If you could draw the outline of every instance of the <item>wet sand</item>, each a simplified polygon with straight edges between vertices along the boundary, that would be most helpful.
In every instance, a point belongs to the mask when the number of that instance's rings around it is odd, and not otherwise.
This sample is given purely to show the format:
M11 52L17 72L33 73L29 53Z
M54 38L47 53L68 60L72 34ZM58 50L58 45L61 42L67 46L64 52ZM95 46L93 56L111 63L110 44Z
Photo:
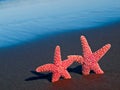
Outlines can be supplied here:
M120 90L120 38L120 23L115 23L106 26L87 29L88 30L72 30L68 32L62 32L54 34L47 35L40 39L17 46L6 48L1 48L0 53L0 90ZM99 62L100 66L104 70L105 74L101 75L97 75L93 73L87 76L83 76L81 73L81 65L75 63L68 68L68 70L70 73L72 77L72 79L68 80L64 80L62 79L55 83L50 82L52 73L36 73L34 69L40 65L42 65L48 63L52 63L53 61L54 50L57 44L61 46L62 55L62 59L66 59L67 54L68 55L75 54L82 54L81 45L80 40L79 39L81 35L85 35L93 51L95 51L100 48L107 43L111 43L112 47L111 48L108 52Z

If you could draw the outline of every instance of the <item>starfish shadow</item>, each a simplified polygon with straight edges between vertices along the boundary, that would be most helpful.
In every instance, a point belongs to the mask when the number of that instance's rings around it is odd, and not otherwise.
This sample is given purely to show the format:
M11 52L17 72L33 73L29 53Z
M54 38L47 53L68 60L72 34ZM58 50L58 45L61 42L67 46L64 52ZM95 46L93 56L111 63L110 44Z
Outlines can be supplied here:
M46 80L51 81L52 74L50 73L47 74L39 73L35 71L29 71L32 73L36 75L37 76L28 77L30 78L25 79L25 81L31 81L41 79L48 79Z
M69 71L67 72L73 72L79 74L83 75L82 74L82 67L83 66L79 65L74 68L70 68L66 69Z
M82 72L82 67L83 66L79 65L74 68L70 68L66 69L69 71L67 72L71 72L83 75ZM95 72L92 70L91 69L90 74L94 74Z

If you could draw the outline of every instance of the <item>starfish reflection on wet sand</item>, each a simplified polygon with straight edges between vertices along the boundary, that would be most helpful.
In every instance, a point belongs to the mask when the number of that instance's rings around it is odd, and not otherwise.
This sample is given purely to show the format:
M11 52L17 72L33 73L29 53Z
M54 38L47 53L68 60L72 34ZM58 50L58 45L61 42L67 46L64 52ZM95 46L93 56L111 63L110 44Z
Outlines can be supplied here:
M73 59L67 59L63 61L61 59L61 55L60 46L56 46L55 52L54 55L54 63L52 64L47 64L40 66L36 69L36 72L52 72L53 73L52 78L52 82L54 82L58 81L61 76L66 79L70 79L71 77L67 70L68 67L74 62Z
M82 64L82 71L83 75L89 75L90 71L91 70L92 70L97 74L103 74L104 73L102 69L100 67L98 63L98 62L110 48L112 46L109 44L107 44L95 52L92 53L91 49L85 37L85 36L82 35L80 38L82 46L83 54L82 58L78 55L69 55L68 58L71 58L72 60L72 58L78 62L78 63Z

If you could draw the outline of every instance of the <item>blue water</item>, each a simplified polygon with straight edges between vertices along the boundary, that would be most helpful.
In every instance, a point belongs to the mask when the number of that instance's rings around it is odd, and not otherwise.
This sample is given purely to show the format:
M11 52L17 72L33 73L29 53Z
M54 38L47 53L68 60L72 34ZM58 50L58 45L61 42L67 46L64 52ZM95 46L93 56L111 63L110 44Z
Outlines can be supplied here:
M120 0L0 0L0 47L5 47L18 44L27 42L43 35L47 35L48 33L52 33L61 31L66 30L71 30L71 29L75 30L80 29L93 27L97 27L113 22L120 21Z

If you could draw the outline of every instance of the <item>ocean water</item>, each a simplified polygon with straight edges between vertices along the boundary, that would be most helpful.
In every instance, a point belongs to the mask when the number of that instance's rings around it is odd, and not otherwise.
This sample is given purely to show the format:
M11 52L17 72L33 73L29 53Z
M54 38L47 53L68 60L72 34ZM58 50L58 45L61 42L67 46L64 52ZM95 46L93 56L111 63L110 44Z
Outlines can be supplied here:
M42 35L46 35L50 33L60 32L61 31L77 30L93 27L98 27L112 22L120 21L120 0L0 0L0 48L19 44L36 39L37 38L42 37Z

